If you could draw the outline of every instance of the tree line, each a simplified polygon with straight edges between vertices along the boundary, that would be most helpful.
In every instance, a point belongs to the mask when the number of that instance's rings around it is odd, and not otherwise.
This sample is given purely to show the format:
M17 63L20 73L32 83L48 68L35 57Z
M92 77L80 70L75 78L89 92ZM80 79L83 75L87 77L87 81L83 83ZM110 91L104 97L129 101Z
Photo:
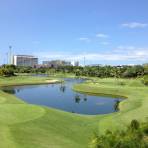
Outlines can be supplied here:
M44 73L48 74L65 73L72 73L76 75L77 76L97 77L104 78L108 77L123 78L133 78L148 75L148 64L142 64L144 65L140 65L128 66L129 65L121 66L107 66L109 65L103 66L87 66L83 67L79 66L60 66L55 68L49 67L38 67L40 68L34 67L35 68L30 67L26 67L11 65L4 65L0 67L0 75L3 76L13 76L17 73Z

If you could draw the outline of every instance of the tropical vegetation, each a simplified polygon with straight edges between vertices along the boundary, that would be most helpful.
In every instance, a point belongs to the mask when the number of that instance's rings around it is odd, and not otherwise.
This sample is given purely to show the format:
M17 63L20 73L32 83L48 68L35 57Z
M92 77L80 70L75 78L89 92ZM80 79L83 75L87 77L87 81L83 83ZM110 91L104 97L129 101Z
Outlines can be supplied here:
M114 132L113 132L109 130L106 131L105 134L101 135L101 134L99 135L98 133L94 134L92 141L91 139L90 147L93 148L147 148L148 146L148 140L147 142L148 134L148 123L141 124L136 120L132 120L130 125L128 126L126 130L118 130Z
M77 71L82 72L88 70L88 73L73 74L80 76L86 76L90 79L81 84L78 84L73 87L74 90L87 94L103 95L107 95L119 98L123 98L124 100L116 105L117 110L121 110L118 112L109 114L89 116L66 112L51 108L50 108L28 104L17 98L14 95L6 93L0 90L0 134L1 138L0 145L3 148L11 147L12 148L46 148L50 147L63 148L87 148L88 146L98 148L125 148L123 147L132 148L146 148L148 140L147 136L148 130L147 120L148 116L148 108L147 110L148 102L148 89L147 85L148 79L146 66L142 66L142 68L137 67L134 69L142 69L137 71L132 69L136 75L129 76L125 78L117 73L109 78L104 78L100 75L96 76L92 74L93 70L90 69L97 69L93 71L98 71L98 67L72 67ZM6 75L0 77L0 86L2 87L10 85L42 84L47 83L56 78L48 77L18 76L17 67L11 65L7 66L0 67L1 71L4 68L12 70L15 76ZM63 70L47 68L48 74L49 74L50 69L52 74L59 73L72 74L71 70L64 72ZM105 77L108 77L108 72L105 72ZM80 99L77 95L76 99L79 101ZM105 67L103 67L102 74L105 70Z
M40 68L34 67L26 67L10 65L3 65L0 69L0 75L7 76L7 75L10 76L14 74L15 73L44 73L48 74L53 75L57 73L61 73L65 74L68 73L72 73L76 75L77 76L97 77L105 78L109 77L122 78L131 78L140 77L146 75L148 75L148 64L144 64L142 65L138 65L130 66L126 65L122 66L111 66L105 65L107 66L87 66L83 67L79 66L60 66L55 68L51 67L38 67ZM5 72L6 71L8 72Z

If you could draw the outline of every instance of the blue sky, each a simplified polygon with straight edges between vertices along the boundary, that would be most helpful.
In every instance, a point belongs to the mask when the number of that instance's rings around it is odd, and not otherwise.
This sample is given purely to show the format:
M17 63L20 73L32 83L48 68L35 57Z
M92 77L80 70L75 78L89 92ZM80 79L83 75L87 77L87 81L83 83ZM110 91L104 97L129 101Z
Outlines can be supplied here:
M148 62L148 0L0 0L0 64L6 63L6 55L9 45L12 45L14 54L32 54L39 57L40 61L45 60L59 59L72 60L79 60L82 64L84 55L86 59L86 64L109 64L113 65L124 64L140 64Z

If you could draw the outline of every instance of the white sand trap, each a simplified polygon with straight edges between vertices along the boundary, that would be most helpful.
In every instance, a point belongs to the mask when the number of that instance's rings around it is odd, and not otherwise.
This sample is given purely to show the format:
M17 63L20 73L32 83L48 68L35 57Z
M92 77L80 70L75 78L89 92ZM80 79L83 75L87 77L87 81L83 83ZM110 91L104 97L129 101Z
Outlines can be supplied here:
M46 80L47 83L55 83L59 82L59 80Z

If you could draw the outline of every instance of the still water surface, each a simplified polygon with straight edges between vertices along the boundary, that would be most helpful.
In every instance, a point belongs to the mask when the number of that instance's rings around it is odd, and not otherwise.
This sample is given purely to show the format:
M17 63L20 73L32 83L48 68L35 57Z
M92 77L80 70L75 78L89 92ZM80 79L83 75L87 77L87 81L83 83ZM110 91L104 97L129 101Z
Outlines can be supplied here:
M119 98L115 98L100 96L96 96L78 93L72 90L72 86L77 83L80 83L84 81L83 79L72 79L66 78L68 79L64 79L66 83L54 84L36 85L20 86L6 87L2 89L5 91L11 93L28 103L33 104L46 106L66 111L75 113L92 115L101 114L105 114L109 113L116 112L118 111L117 104L123 99Z

